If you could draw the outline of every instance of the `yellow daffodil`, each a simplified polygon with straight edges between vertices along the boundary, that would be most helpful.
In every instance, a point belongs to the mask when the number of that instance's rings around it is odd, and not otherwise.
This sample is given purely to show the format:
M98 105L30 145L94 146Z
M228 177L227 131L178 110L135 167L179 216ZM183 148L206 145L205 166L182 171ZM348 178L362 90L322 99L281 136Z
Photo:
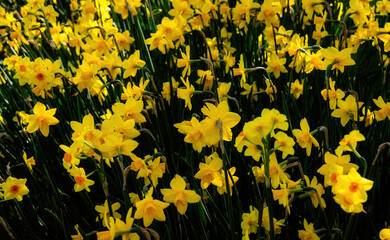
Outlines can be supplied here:
M340 156L334 155L329 152L326 152L324 158L325 164L320 167L317 171L319 173L324 176L324 183L325 187L330 186L336 185L338 176L345 174L349 172L351 168L355 168L357 170L359 167L355 164L349 162L350 160L350 155L344 155Z
M235 57L233 57L231 56L231 52L229 51L226 53L226 50L225 53L227 54L224 55L223 60L225 64L225 72L228 73L230 68L234 66L235 64Z
M118 156L118 154L122 154L127 156L131 156L132 155L132 151L140 144L132 139L128 139L124 140L122 135L118 133L114 133L109 135L103 140L105 141L99 148L100 152L101 150L105 156L109 158L112 157Z
M78 166L80 161L79 156L81 154L82 148L80 148L76 142L69 147L65 145L60 145L60 147L65 153L63 157L63 164L64 168L68 170L69 169L73 166Z
M132 154L131 158L132 160L132 164L131 162L130 169L133 171L138 172L137 176L136 177L137 179L141 177L146 178L148 177L148 174L149 170L147 164L144 159L142 159L133 154Z
M289 196L289 192L286 186L286 184L282 183L280 184L281 188L277 190L273 189L272 190L273 197L274 201L278 200L279 204L283 205L286 209L288 214L290 214L290 209Z
M184 141L188 143L191 143L194 150L199 152L200 153L201 152L203 147L207 146L206 138L206 134L202 125L198 120L196 117L192 117L191 121L185 121L181 123L174 124L174 126L178 129L180 133L186 134Z
M280 131L276 133L277 134L273 137L276 139L274 144L274 148L280 151L282 151L283 154L282 157L284 160L287 156L288 155L294 155L294 151L295 153L293 146L295 145L295 141L285 133Z
M270 25L278 27L279 25L279 19L278 14L281 14L282 10L281 6L279 5L273 4L275 3L271 0L265 0L261 6L261 10L258 15L257 18L257 20L261 21L265 21L266 25L268 26Z
M204 71L199 69L197 72L199 79L195 82L198 84L202 86L203 84L203 90L211 90L211 89L213 85L214 80L214 76L212 74L211 70Z
M357 142L362 141L366 140L365 139L364 135L363 135L358 131L360 130L354 130L349 133L350 134L345 135L341 141L340 140L339 145L336 149L335 152L337 156L341 156L341 154L345 151L353 151L353 149L356 149L357 143ZM352 150L351 148L352 146Z
M145 40L145 44L149 45L149 50L152 51L157 48L162 54L166 54L166 49L168 44L167 41L163 35L162 31L158 31L155 33L151 33L151 37Z
M128 30L127 30L123 32L119 32L115 34L115 39L119 49L118 50L118 51L127 50L125 51L130 51L130 46L134 41L135 39L132 37L130 37L130 34ZM135 5L131 5L132 7Z
M308 224L307 220L305 218L304 220L304 230L298 230L298 235L299 239L304 240L320 240L320 239L315 232L314 225L313 223Z
M359 120L365 122L365 127L366 127L373 124L373 120L375 119L375 115L374 113L369 110L371 109L367 109L364 107L363 106L362 111L364 116L361 116Z
M56 108L51 109L47 110L45 105L39 102L37 102L33 109L34 114L30 115L27 116L27 121L29 125L27 127L27 132L32 133L38 130L39 129L46 138L49 134L49 126L51 125L55 125L59 123L58 119L53 116L56 112Z
M23 151L23 159L26 165L30 171L31 172L32 172L32 168L33 164L34 166L36 165L35 161L34 156L33 156L29 158L27 158L27 155L25 151Z
M379 233L379 238L382 240L390 240L390 230L389 228L386 228L382 229Z
M368 7L367 7L364 5L362 1L356 0L350 0L349 3L349 7L347 12L345 13L348 14L350 18L352 18L356 26L357 25L358 26L368 22L368 18L367 17L371 12L368 5Z
M79 227L77 223L74 228L77 232L77 235L71 235L71 239L74 240L83 240L83 238L79 230Z
M135 77L137 73L138 69L144 67L145 63L145 61L141 60L140 57L140 51L138 50L136 50L129 58L123 61L122 66L125 70L123 74L123 78L127 78L130 76Z
M390 14L390 2L388 0L385 0L381 1L377 1L376 4L376 12L379 12L379 14L384 15L388 15L389 12Z
M175 175L175 176L171 181L170 183L171 189L162 189L160 190L164 197L163 200L166 202L170 203L174 203L178 211L182 216L187 210L188 203L195 203L200 202L201 198L195 191L191 190L186 190L186 184L184 180L181 176L177 175Z
M147 174L144 178L145 185L152 183L153 186L157 186L158 184L158 179L163 177L163 173L164 174L166 169L165 166L166 166L164 162L161 162L161 157L158 157L152 160L148 161L147 162ZM145 156L145 159L149 158L150 156L146 155L148 156Z
M177 91L179 85L179 81L178 83L172 76L171 81L172 82L164 82L161 94L163 97L168 103L170 106L171 95L172 95L174 94L172 93ZM172 90L173 92L171 92L171 84L172 86Z
M186 53L184 53L180 50L182 58L178 59L177 60L177 67L180 68L184 67L182 74L183 77L188 76L190 76L191 72L191 68L190 63L191 65L190 54L190 45L186 46Z
M211 160L209 163L202 163L202 161L199 165L199 171L196 173L194 177L201 180L201 184L200 184L202 189L206 189L211 183L216 186L218 187L222 186L222 177L220 171L222 167L223 163L222 164L222 159L220 159L216 153L208 158Z
M88 192L90 192L89 186L93 185L95 182L92 180L88 179L86 175L85 174L85 170L82 168L72 167L69 171L70 175L75 178L74 179L75 183L74 188L75 192L79 192L85 189Z
M373 99L374 103L380 108L380 110L374 111L375 117L375 118L377 121L381 121L385 119L386 119L386 116L390 121L390 102L385 103L382 97L380 96L379 95L378 99Z
M357 102L355 97L353 95L349 95L344 102L340 98L337 102L338 109L336 109L332 112L331 116L333 117L340 118L341 122L341 124L343 127L347 124L350 119L353 119L354 121L358 121L358 112L361 107L364 104L361 102Z
M150 82L149 80L143 81L145 80L141 77L139 84L139 86L136 85L131 83L131 82L128 83L126 89L124 86L123 91L123 92L121 95L121 100L126 100L130 97L134 97L136 100L141 99L142 99L145 92L147 92L145 89L149 83Z
M238 66L238 68L233 68L233 74L234 76L238 76L241 75L240 86L243 87L246 82L246 70L243 58L243 54L240 55L240 60Z
M341 51L334 47L329 47L327 48L322 50L322 53L325 59L323 65L325 69L330 65L332 64L332 66L331 70L335 69L336 68L340 70L342 72L344 72L344 67L346 66L350 66L355 65L355 61L351 58L351 54L353 50L352 48L346 48Z
M316 191L312 190L308 192L310 195L311 201L314 207L317 208L320 202L321 205L321 208L325 208L326 206L325 200L320 196L325 193L325 189L324 191L322 184L318 183L317 180L316 176L313 177L311 183L309 179L305 174L305 180L307 184L307 187L311 187L315 189L316 189ZM318 193L318 198L317 196Z
M335 90L335 84L336 82L329 78L329 89L323 89L321 92L321 94L324 100L326 101L328 98L329 96L329 106L331 110L334 110L336 107L337 101L342 99L343 97L344 99L345 93L340 89Z
M132 232L132 227L134 220L135 219L131 217L132 213L132 208L129 208L129 209L126 216L125 222L123 222L120 218L115 218L115 231L117 236L117 234L120 235L122 238L122 240L138 240L140 239L139 235L135 232Z
M3 198L4 196L4 200L18 199L16 200L18 201L22 201L24 195L26 195L30 192L26 185L27 179L20 179L9 176L6 180L6 181L0 184L1 187L4 193Z
M249 213L243 213L242 216L242 220L241 225L242 233L243 235L252 233L256 234L259 226L259 213L257 209L255 207L251 206L249 207L250 211Z
M181 99L185 100L185 107L189 107L188 108L190 111L192 109L191 98L195 91L195 90L194 86L190 84L188 77L187 77L185 81L182 77L181 79L183 83L185 86L185 88L178 88L177 91L177 97Z
M291 86L289 86L290 90L290 94L292 94L296 100L297 98L298 100L299 96L303 93L303 83L302 85L298 79L296 80L292 83L291 82Z
M135 219L143 219L143 223L145 227L146 227L150 226L154 219L158 220L159 221L165 221L166 219L163 209L167 208L170 204L152 198L153 191L152 187L148 192L144 199L136 203L136 207L137 209L134 216Z
M315 147L319 147L319 144L317 140L312 136L310 132L310 128L306 119L307 118L305 118L301 120L300 125L301 129L295 129L293 130L293 134L296 138L296 142L303 148L306 148L306 152L307 156L310 156L313 143Z
M222 83L218 83L218 87L217 90L219 102L226 101L227 101L228 97L228 93L231 87L231 82L227 83L223 82Z
M99 219L105 220L103 219L106 218L108 219L110 216L109 208L107 199L104 203L103 205L97 205L96 204L95 209L99 214L100 215L96 217L96 221L99 221ZM112 204L111 207L113 213L113 217L116 218L121 218L121 214L117 213L116 211L120 208L121 204L118 202L116 202ZM106 227L106 221L103 221L103 227Z
M139 136L140 132L135 128L135 120L133 119L122 120L124 119L118 115L120 114L114 114L108 122L111 125L106 129L104 129L102 124L101 130L107 130L108 135L112 133L112 126L116 133L120 133L123 137L124 140L129 139L133 139ZM104 142L104 136L103 138L102 136L103 140ZM106 121L102 122L105 123Z
M130 202L131 202L134 207L136 203L141 200L138 194L136 193L132 193L134 192L130 193L129 194Z
M261 226L263 226L267 232L270 232L270 222L269 213L269 209L270 208L266 207L264 209L263 207L262 221ZM278 220L274 218L273 217L274 234L280 234L281 232L281 227L284 226L285 219Z
M231 195L232 197L233 189L232 190L233 185L240 179L236 176L234 176L236 169L237 168L233 167L229 169L227 174L222 170L221 176L222 182L222 186L218 187L217 188L218 193L221 195L225 193L227 193L227 185L229 186L230 197ZM229 184L227 184L226 183L226 178L227 176Z
M231 128L232 128L238 124L241 118L238 114L229 111L229 107L227 101L222 101L216 106L210 103L206 103L206 105L201 110L206 117L201 123L204 127L204 129L207 134L205 137L209 145L215 145L220 140L220 136L224 141L232 141L232 132ZM219 135L221 130L222 136Z
M112 107L113 112L119 114L120 116L124 116L124 120L130 119L134 119L136 123L141 123L146 122L146 118L141 113L144 107L144 104L142 100L138 100L132 97L130 97L127 99L125 104L121 103L115 103Z
M349 213L358 213L364 211L362 203L367 202L367 191L371 189L373 185L373 181L367 179L360 176L360 175L355 168L351 168L350 172L346 175L339 176L337 184L332 187L332 191L335 195L334 198L336 202L340 205L343 210Z
M286 73L288 72L284 65L286 62L287 61L286 58L280 58L274 53L272 53L270 57L266 63L267 65L267 69L266 67L267 72L272 73L273 73L276 79L279 78L281 71L282 73Z
M232 17L233 23L241 29L245 28L243 29L247 32L247 26L250 22L252 13L252 9L260 8L260 4L255 2L252 0L241 0L241 1L237 3L235 7L232 10Z

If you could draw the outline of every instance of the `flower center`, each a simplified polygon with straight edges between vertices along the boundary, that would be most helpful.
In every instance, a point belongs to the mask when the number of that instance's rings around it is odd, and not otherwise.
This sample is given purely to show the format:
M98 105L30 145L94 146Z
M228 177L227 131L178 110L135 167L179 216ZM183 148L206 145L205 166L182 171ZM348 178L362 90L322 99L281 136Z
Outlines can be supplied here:
M156 212L156 210L154 206L150 206L146 208L145 213L146 216L154 216Z
M82 185L84 183L85 179L85 178L81 176L77 176L76 175L75 180L78 185Z
M64 156L65 163L66 162L70 163L72 159L72 155L68 153L65 153Z
M128 120L129 119L136 119L137 115L137 113L133 112L129 112L125 114Z
M336 173L332 173L331 176L331 182L333 183L337 183L337 174Z
M19 186L15 185L11 186L10 190L13 194L17 194L19 191Z
M25 65L20 65L19 67L21 72L26 72L27 68Z
M40 81L44 80L44 74L40 73L39 72L36 76L36 78L39 82Z
M359 187L358 183L354 182L351 182L350 187L349 185L349 189L351 192L355 192L358 191Z

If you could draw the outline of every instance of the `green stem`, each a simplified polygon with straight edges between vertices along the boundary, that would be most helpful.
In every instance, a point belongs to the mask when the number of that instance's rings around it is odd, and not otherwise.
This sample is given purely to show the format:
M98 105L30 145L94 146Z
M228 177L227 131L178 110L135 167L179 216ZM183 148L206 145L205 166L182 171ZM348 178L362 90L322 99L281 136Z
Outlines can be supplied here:
M364 157L362 157L350 143L347 144L348 146L356 156L359 159L360 163L363 167L363 175L361 176L365 177L366 176L367 168L367 162Z

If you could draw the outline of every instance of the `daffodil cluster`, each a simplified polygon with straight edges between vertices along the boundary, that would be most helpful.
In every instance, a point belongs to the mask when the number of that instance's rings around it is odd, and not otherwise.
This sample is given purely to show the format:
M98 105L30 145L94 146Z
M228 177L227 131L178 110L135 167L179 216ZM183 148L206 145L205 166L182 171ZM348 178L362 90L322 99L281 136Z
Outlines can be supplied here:
M386 0L371 1L365 0L332 1L308 0L297 1L279 0L156 0L152 1L130 0L9 0L0 2L0 180L0 196L6 207L0 209L0 220L9 238L58 239L58 234L38 230L58 229L62 233L78 232L71 238L123 239L160 238L217 238L246 239L283 237L293 233L301 239L335 238L339 230L350 240L357 225L354 216L343 218L350 213L368 213L370 221L385 220L382 214L376 219L375 203L381 203L378 197L369 197L367 192L374 188L374 180L378 187L372 194L380 192L383 176L375 173L387 174L386 164L376 168L375 163L385 159L390 116L388 73L390 58L390 2ZM31 224L15 224L15 219L27 219L31 213L38 216ZM341 206L328 215L324 209L335 203ZM388 228L378 233L381 239L389 238ZM378 146L381 142L374 159L369 165L363 155L370 159ZM349 219L345 225L342 219Z

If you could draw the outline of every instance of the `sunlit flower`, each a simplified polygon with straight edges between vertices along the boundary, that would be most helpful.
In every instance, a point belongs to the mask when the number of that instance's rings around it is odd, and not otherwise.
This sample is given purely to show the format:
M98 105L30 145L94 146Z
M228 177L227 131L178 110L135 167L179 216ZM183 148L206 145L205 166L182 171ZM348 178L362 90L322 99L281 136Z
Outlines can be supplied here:
M171 96L171 94L172 96L174 91L175 93L177 90L179 85L179 81L178 83L172 76L171 80L171 84L170 82L164 82L163 85L162 91L161 93L164 99L170 104ZM172 89L173 92L172 92L171 91L171 87Z
M181 79L182 81L185 86L185 88L178 88L177 91L177 97L181 99L185 100L185 107L189 107L188 108L190 111L192 108L191 98L195 91L195 90L194 86L190 84L188 77L187 77L185 81L182 77Z
M140 57L140 51L138 50L136 50L129 58L123 61L122 66L125 70L123 74L123 78L126 78L130 76L135 77L138 70L138 69L142 68L145 64L145 61L141 60Z
M390 240L390 230L389 228L385 228L383 229L379 232L379 236L381 240Z
M367 191L371 189L373 185L373 181L367 179L360 176L360 175L355 168L351 168L350 172L346 175L339 176L337 184L332 187L332 191L335 195L334 198L336 202L340 205L343 210L349 213L358 213L364 211L362 203L367 202Z
M329 152L326 152L324 158L325 164L320 167L317 171L319 173L324 176L324 183L325 187L335 185L337 182L338 176L345 174L347 174L350 170L352 168L358 169L359 167L355 164L349 162L350 160L350 155L344 155L340 156L334 155Z
M88 179L86 175L85 174L85 170L82 168L72 167L69 171L70 175L75 178L74 179L75 183L74 188L75 192L79 192L85 189L88 192L90 192L89 186L93 185L95 182L92 180Z
M326 101L328 98L329 96L329 106L331 110L334 110L336 107L337 101L342 99L343 97L344 99L345 93L340 89L335 90L335 84L336 82L331 79L329 79L329 89L323 89L321 92L321 94L324 100Z
M188 203L195 203L199 202L201 198L195 191L191 190L186 190L186 184L184 180L181 176L177 175L174 175L176 176L172 179L170 183L171 189L162 189L160 190L164 197L163 200L169 203L174 203L179 213L183 215L186 211L187 209Z
M352 18L356 26L357 25L363 25L363 24L368 22L368 18L367 17L371 12L368 5L368 7L366 7L361 0L350 0L349 3L349 7L346 13L347 14L349 14L350 18Z
M380 108L380 110L374 111L375 117L375 118L377 121L381 121L385 119L386 119L387 116L388 120L390 120L390 102L385 103L382 97L380 96L379 95L378 99L373 99L374 103Z
M222 177L220 171L222 167L223 163L222 164L222 159L219 158L217 154L210 156L211 161L207 163L199 163L199 170L195 175L194 177L201 180L201 184L200 185L202 189L206 189L211 183L216 186L218 187L222 186Z
M282 151L283 154L282 157L284 160L287 156L288 155L294 155L294 151L295 153L293 146L295 145L295 141L285 133L281 131L277 132L275 136L274 136L276 140L274 144L274 148L280 151Z
M191 143L194 150L199 152L200 153L201 152L203 147L207 146L206 138L206 134L203 127L196 117L192 117L190 121L185 121L181 123L174 124L175 127L178 128L179 132L180 132L187 135L184 139L184 141L188 143Z
M287 61L286 58L280 58L274 53L272 53L270 57L266 63L267 65L267 69L266 67L267 72L272 73L274 74L275 78L279 78L281 71L282 73L286 73L288 72L284 65L286 62Z
M33 109L34 114L30 115L28 115L27 120L29 124L27 127L27 132L32 133L38 130L39 129L44 136L47 137L49 133L49 126L51 125L55 125L59 123L58 119L53 116L56 112L56 108L51 109L47 110L45 105L39 102L37 102Z
M366 140L365 139L364 135L363 135L358 131L360 130L354 130L349 133L350 134L345 135L341 141L339 142L339 146L337 147L335 151L336 155L341 156L342 152L347 151L353 151L354 148L356 150L357 142L362 141ZM352 146L353 149L351 149Z
M163 209L167 208L170 204L152 198L153 191L152 187L148 192L144 199L136 203L136 207L137 209L134 216L135 219L143 219L143 223L145 227L146 227L150 226L154 219L158 220L159 221L165 221L166 219Z
M351 58L351 54L353 50L352 48L346 48L341 51L334 47L329 47L327 48L322 50L322 53L325 59L323 65L325 69L331 64L332 64L332 66L331 70L335 69L336 68L340 70L342 72L344 72L344 67L346 66L350 66L355 65L355 61Z
M132 97L130 97L126 100L126 104L120 103L115 103L112 107L113 112L120 115L120 116L124 116L124 120L130 119L134 119L136 123L141 123L146 122L146 118L144 117L142 113L141 113L144 107L144 104L142 100L138 100Z
M204 136L209 145L214 145L220 140L220 136L224 141L232 141L232 131L231 129L239 123L241 118L237 113L231 112L229 111L229 107L227 101L222 101L216 106L210 103L206 102L204 107L201 110L204 115L207 116L201 123L204 127L204 131L208 133ZM222 136L219 135L221 130Z
M358 121L358 112L361 107L364 104L361 102L357 102L355 97L353 95L349 95L344 102L340 98L337 102L338 109L334 110L331 115L333 117L340 118L341 122L341 125L344 127L348 122L351 119L355 121Z
M307 118L305 118L301 120L300 125L301 129L295 129L293 130L293 134L296 138L297 139L296 141L302 148L306 148L307 157L308 156L310 156L311 152L312 145L314 144L315 147L319 147L319 144L317 140L312 136L310 132L310 128L306 119Z
M26 185L27 179L20 179L9 176L6 180L6 181L0 184L1 187L4 192L4 196L3 194L4 200L18 199L16 200L18 201L22 201L24 195L26 195L30 192Z

